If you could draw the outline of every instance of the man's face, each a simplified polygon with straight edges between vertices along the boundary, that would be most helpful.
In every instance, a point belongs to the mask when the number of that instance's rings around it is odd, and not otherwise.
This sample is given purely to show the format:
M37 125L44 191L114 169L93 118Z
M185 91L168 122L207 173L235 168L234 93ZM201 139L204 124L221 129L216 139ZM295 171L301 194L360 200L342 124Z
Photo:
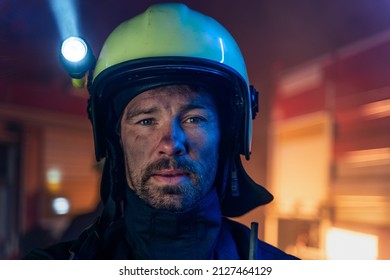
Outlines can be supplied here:
M204 91L195 91L187 86L166 86L146 91L132 99L125 109L121 121L121 141L124 153L127 182L129 186L142 199L154 208L172 211L181 211L189 209L199 201L212 187L216 174L218 162L218 150L220 138L219 122L216 107L211 97Z

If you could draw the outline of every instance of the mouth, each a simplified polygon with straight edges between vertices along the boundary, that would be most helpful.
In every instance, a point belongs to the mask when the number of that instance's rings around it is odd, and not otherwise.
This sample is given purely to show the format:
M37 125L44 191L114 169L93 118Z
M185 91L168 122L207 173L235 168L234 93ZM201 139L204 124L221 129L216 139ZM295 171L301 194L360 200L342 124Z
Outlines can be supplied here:
M189 180L190 178L190 173L184 171L179 169L175 169L171 170L160 170L153 173L151 177L156 181L161 184L166 185L176 185L181 184Z

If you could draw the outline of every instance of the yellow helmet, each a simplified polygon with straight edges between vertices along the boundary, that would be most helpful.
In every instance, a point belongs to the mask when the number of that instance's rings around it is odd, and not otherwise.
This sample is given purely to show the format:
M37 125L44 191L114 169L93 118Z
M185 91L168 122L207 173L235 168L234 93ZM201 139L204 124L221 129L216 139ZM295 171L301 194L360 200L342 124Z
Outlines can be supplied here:
M190 9L186 5L177 3L170 3L168 4L159 4L151 6L143 13L119 25L110 35L105 42L96 65L94 75L94 79L107 69L113 66L117 66L123 62L154 57L179 57L204 59L227 66L236 71L246 83L248 81L245 62L238 46L233 38L227 30L212 18Z

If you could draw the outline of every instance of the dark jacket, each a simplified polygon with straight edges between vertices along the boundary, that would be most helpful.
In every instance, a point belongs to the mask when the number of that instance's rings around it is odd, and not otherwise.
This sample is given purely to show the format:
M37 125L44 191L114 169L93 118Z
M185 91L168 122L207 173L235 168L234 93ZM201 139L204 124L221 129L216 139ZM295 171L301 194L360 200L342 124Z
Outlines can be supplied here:
M73 257L71 251L76 253L76 259L177 259L248 259L252 241L256 244L255 259L274 260L290 260L296 258L260 240L251 238L251 231L245 226L222 216L218 197L214 191L206 196L196 208L184 213L169 213L151 208L138 199L131 191L127 193L127 202L131 201L125 208L125 219L117 220L103 235L98 237L98 241L95 245L92 254L88 249L86 255L78 252L80 242L68 242L57 244L46 249L33 250L25 259L69 259ZM90 230L88 235L85 231L84 236L96 237L94 231ZM81 243L83 248L89 248L85 244Z

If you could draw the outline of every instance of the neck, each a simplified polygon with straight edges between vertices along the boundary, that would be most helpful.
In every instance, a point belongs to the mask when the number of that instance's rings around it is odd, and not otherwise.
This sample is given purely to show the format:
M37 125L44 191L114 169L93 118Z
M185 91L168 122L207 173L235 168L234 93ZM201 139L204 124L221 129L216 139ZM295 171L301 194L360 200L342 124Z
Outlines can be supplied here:
M207 195L192 209L184 212L176 213L154 209L146 204L136 196L134 192L129 189L126 192L125 217L127 240L131 247L134 258L139 259L214 259L214 251L221 225L222 218L218 196L214 189Z

